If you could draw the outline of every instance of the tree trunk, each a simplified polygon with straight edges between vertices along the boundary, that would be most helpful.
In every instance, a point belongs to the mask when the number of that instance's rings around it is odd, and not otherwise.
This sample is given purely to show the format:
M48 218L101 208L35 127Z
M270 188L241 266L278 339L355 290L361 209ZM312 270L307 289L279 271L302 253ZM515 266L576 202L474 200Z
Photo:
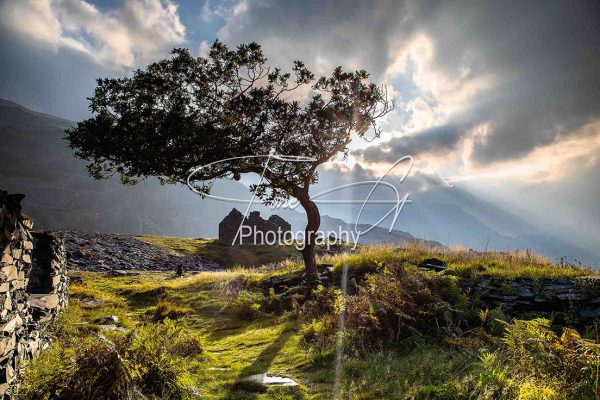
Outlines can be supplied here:
M305 230L305 241L303 250L301 250L304 262L307 278L310 280L314 280L317 276L317 266L315 250L316 234L320 225L320 214L317 205L311 200L307 192L304 192L297 197L307 215L307 224Z

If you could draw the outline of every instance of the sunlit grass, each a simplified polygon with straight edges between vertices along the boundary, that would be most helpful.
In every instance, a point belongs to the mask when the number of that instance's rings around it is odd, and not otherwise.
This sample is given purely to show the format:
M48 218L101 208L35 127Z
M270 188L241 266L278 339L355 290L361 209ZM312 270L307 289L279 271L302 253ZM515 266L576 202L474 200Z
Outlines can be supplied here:
M242 266L259 266L271 263L280 262L289 258L300 259L299 253L293 246L273 245L237 245L233 246L229 243L222 242L215 239L191 238L164 237L158 236L137 236L138 239L165 249L169 251L172 255L181 256L188 254L199 254L210 260L218 263L223 266L228 267L239 265Z
M70 341L61 340L61 348L50 352L41 360L47 369L53 358L72 352L82 339L100 331L94 321L103 315L117 315L129 332L142 324L154 324L153 319L154 312L161 303L167 302L184 311L177 321L191 331L200 334L205 354L201 361L188 362L191 382L202 398L229 399L311 398L316 399L331 399L334 394L334 358L331 353L317 354L308 351L301 343L298 323L293 315L272 316L265 314L255 321L241 321L227 310L233 296L225 289L241 280L249 286L272 273L259 268L250 270L238 268L226 271L200 273L177 279L166 273L142 273L138 276L122 277L109 277L100 273L80 272L84 285L71 284L71 291L75 293L58 329L63 331L62 337L71 337ZM269 371L287 376L299 382L301 386L295 389L270 389L264 393L254 393L239 385L240 377ZM366 386L373 386L375 382L369 383L356 374L358 368L365 368L368 373L376 374L379 367L369 361L351 358L345 361L347 380L344 390L353 398L358 398L356 390L372 391ZM440 361L447 357L436 348ZM418 388L423 382L417 380L411 385ZM113 303L109 309L103 301L109 300ZM436 381L439 377L429 377L426 382ZM296 264L286 264L285 268L294 268ZM409 386L402 386L404 390L410 390ZM90 303L89 299L95 299L96 303ZM389 387L396 390L397 384Z
M476 354L424 339L399 342L397 348L377 351L370 349L345 348L340 371L340 385L336 391L335 349L326 349L322 352L311 351L302 340L302 325L308 323L289 311L273 315L258 309L252 319L241 318L236 300L243 289L258 293L260 281L270 276L302 271L302 263L297 259L286 259L255 267L237 267L214 272L205 272L179 277L164 272L142 272L133 276L111 277L101 273L85 272L71 272L82 276L84 284L70 284L70 304L54 331L58 339L47 353L33 364L33 379L48 379L53 377L43 372L53 368L73 368L71 362L62 362L62 357L72 357L79 346L101 334L105 336L135 334L140 329L152 330L159 327L165 318L174 319L185 335L198 338L203 351L198 356L179 360L175 354L173 363L182 369L183 383L194 388L196 398L221 399L329 399L339 394L352 399L381 398L433 398L428 393L453 395L460 384L463 391L474 379L472 366L478 362ZM332 264L336 275L345 267L353 271L374 272L394 263L410 266L406 271L417 271L414 267L427 258L435 257L448 262L449 269L442 273L470 278L485 275L508 278L525 277L537 278L576 277L594 274L591 270L576 266L555 266L546 259L527 252L511 253L478 253L459 248L430 248L420 245L360 247L354 252L320 257L319 263ZM256 389L240 383L242 377L263 372L283 374L301 383L297 388ZM183 251L204 253L205 246L217 246L201 239L185 239L167 238L171 250L181 255ZM104 331L99 321L110 315L117 316L126 333ZM44 381L31 383L38 388L43 387ZM180 246L183 239L190 247Z
M478 252L461 248L454 248L430 247L420 244L408 244L401 246L394 246L388 245L359 247L356 252L351 254L345 253L324 257L320 260L325 263L333 264L336 272L340 273L342 268L355 269L366 271L372 271L391 263L404 263L408 265L417 265L429 258L437 258L448 263L448 269L446 273L463 277L489 276L507 278L572 278L595 274L592 269L577 265L554 265L546 258L527 251L511 252Z

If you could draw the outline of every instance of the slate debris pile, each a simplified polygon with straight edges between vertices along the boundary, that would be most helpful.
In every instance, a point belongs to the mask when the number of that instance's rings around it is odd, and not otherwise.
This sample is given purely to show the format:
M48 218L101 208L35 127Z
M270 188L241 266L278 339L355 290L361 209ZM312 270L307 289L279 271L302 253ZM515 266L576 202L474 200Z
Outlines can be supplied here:
M69 269L85 271L102 272L116 275L124 274L128 271L170 271L175 272L180 268L185 272L195 272L217 270L223 268L217 263L212 261L201 255L193 254L178 256L171 254L165 249L143 241L132 235L124 234L113 234L73 231L64 231L56 233L64 238L68 256L68 263Z

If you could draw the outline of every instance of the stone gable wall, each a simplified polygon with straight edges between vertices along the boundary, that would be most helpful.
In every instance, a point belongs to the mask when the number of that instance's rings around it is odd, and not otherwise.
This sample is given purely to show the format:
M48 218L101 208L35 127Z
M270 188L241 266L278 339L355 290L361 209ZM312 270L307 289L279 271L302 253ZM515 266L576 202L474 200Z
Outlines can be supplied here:
M15 394L18 388L20 370L24 361L36 357L40 351L49 345L47 331L55 322L59 312L67 303L66 257L63 243L61 239L48 232L32 232L32 221L21 213L20 203L23 195L9 195L4 191L0 191L0 357L0 399L17 398Z
M275 233L281 232L281 241L286 233L291 232L291 225L282 218L276 215L272 215L268 220L263 219L258 211L252 211L247 217L243 225L251 228L256 231L265 233L271 231ZM232 243L236 237L237 232L243 219L243 214L235 208L219 223L219 240L230 243ZM254 243L253 238L244 237L243 244L263 244L261 243ZM237 237L236 243L240 244L240 237Z

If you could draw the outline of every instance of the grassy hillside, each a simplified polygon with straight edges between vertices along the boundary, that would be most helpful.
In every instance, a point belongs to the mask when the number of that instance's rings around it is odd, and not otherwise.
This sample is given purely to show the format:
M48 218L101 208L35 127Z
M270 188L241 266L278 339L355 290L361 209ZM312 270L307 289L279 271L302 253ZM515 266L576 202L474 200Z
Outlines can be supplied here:
M294 259L265 267L201 273L178 279L164 273L145 273L135 276L111 278L97 273L81 273L84 282L70 284L71 302L55 329L56 341L28 369L21 392L22 399L66 398L263 399L324 399L339 398L362 399L456 399L471 398L494 399L595 399L600 393L597 385L600 351L593 328L578 333L541 319L513 322L500 309L480 310L457 288L458 277L484 275L507 277L577 277L593 273L578 266L554 266L533 254L480 253L413 246L399 250L390 247L362 248L356 253L322 257L320 261L332 265L334 281L341 282L343 276L363 274L352 291L350 286L289 287L283 293L277 285L265 286L267 277L287 278L302 268ZM174 252L200 251L222 256L214 243L199 240L189 241L164 238L144 238L167 246ZM267 372L289 377L300 384L294 387L268 386L245 381L247 376ZM433 255L449 262L449 270L441 273L421 270L414 265ZM106 319L116 315L118 322Z
M166 237L160 236L138 236L137 238L141 240L168 250L174 255L199 254L226 267L231 267L237 265L252 266L256 266L278 262L291 258L294 259L300 259L300 254L293 246L243 245L239 245L233 246L229 243L222 242L215 239L191 238Z
M528 251L512 252L477 252L461 248L431 247L414 243L408 243L402 246L381 245L377 246L360 246L359 251L353 254L339 254L321 257L320 262L334 265L337 270L345 266L349 268L367 268L375 267L375 260L382 262L407 262L416 265L428 258L435 257L447 262L449 269L448 273L459 276L485 275L509 278L529 278L544 277L549 278L582 276L593 273L590 269L574 264L556 266L546 258ZM166 249L176 255L199 254L226 267L240 266L256 266L267 265L287 260L298 260L296 268L300 269L300 253L292 246L240 245L232 246L214 239L166 237L160 236L136 236L141 240Z

